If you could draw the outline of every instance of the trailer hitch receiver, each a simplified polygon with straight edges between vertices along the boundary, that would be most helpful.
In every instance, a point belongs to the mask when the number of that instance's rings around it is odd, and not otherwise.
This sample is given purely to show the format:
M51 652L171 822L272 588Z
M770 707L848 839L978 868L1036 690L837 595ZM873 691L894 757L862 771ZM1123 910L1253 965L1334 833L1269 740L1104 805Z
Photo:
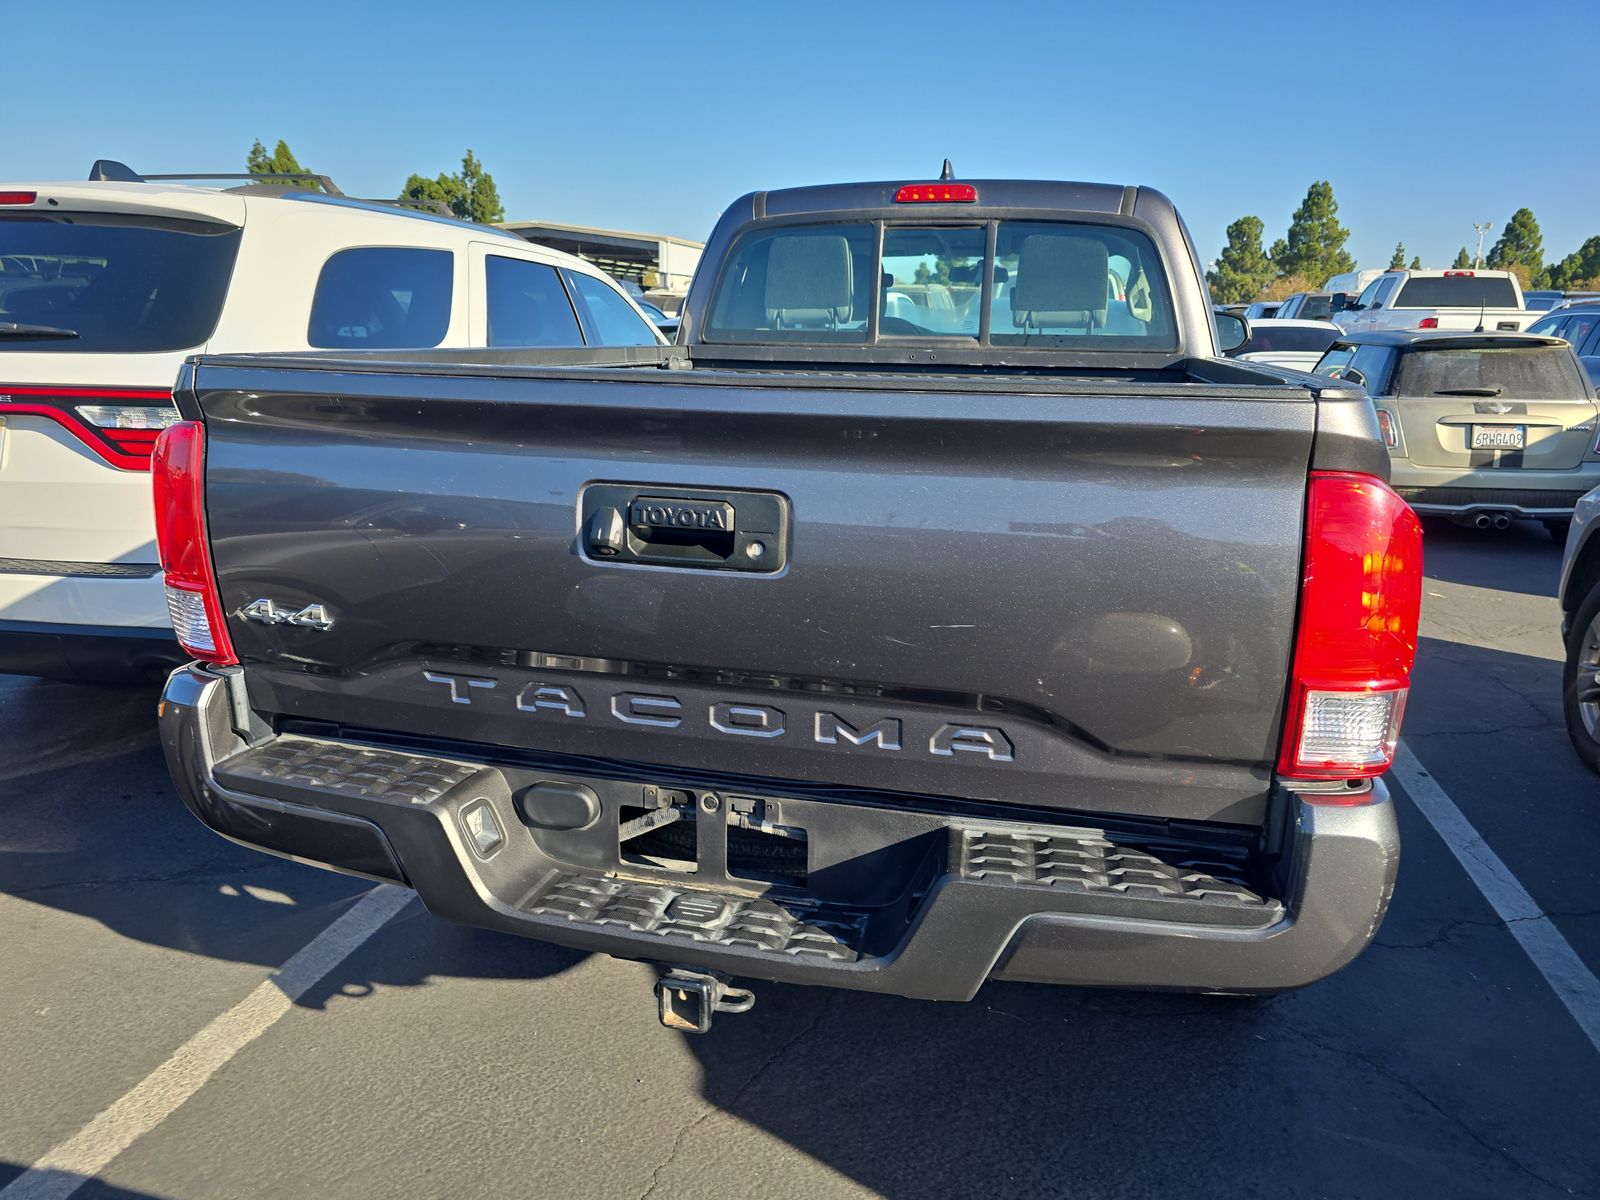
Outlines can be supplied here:
M732 986L726 977L684 968L669 968L658 980L655 986L660 1022L667 1028L693 1033L709 1032L715 1012L742 1013L750 1010L755 1003L751 990Z

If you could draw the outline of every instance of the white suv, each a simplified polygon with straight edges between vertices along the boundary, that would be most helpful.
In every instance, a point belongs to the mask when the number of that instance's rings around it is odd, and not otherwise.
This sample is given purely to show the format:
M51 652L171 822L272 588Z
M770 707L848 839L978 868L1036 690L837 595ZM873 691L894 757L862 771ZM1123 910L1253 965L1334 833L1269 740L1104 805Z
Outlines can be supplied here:
M603 273L583 260L535 245L496 229L396 206L291 186L197 187L143 179L118 163L98 163L88 183L0 183L0 672L85 680L153 678L184 658L171 634L154 542L148 459L158 431L177 418L169 390L184 357L192 353L490 346L661 345L663 339L633 301Z

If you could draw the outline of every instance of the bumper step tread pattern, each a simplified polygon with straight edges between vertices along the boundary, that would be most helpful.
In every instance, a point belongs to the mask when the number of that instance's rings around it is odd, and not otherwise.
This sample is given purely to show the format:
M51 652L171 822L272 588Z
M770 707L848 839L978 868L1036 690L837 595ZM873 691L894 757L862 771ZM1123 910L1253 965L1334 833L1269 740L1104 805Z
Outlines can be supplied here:
M1076 833L1055 831L1016 832L979 828L959 829L956 853L962 879L1029 885L1089 893L1109 893L1156 900L1168 899L1265 910L1273 904L1240 883L1209 873L1193 862L1169 863L1141 850L1116 845L1086 830Z
M844 962L856 961L866 915L830 908L824 913L815 906L720 894L599 875L565 872L556 875L523 907L532 914L558 917L596 927L612 926L666 938L679 938L726 947L740 947L771 953Z
M217 766L218 778L236 786L271 784L306 788L376 800L424 804L433 802L480 770L475 766L410 755L401 752L337 744L285 735L265 745L247 751Z

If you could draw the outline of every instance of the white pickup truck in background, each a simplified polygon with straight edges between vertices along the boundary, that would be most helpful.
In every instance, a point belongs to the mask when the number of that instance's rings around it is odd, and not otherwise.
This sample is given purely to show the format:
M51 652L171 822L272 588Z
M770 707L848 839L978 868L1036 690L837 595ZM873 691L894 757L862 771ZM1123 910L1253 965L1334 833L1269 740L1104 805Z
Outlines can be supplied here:
M1391 270L1380 275L1364 288L1354 306L1332 316L1347 333L1380 329L1432 329L1471 332L1520 331L1542 314L1525 309L1519 282L1510 272L1489 270Z

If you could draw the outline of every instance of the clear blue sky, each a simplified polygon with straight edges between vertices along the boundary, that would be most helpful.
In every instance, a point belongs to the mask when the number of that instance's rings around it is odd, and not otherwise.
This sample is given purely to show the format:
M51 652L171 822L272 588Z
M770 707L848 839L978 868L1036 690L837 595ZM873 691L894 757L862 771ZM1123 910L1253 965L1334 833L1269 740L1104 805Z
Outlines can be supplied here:
M0 124L0 179L81 179L94 157L115 157L145 171L241 169L250 141L286 138L299 159L354 194L393 195L409 173L455 170L470 145L496 178L508 215L703 237L726 202L747 190L830 180L928 178L948 154L961 177L1037 177L1148 184L1174 197L1207 259L1220 249L1227 223L1246 212L1264 218L1268 242L1280 235L1311 180L1329 178L1361 264L1384 266L1398 239L1430 265L1446 265L1483 219L1501 226L1520 205L1535 211L1551 261L1600 231L1600 164L1585 115L1540 116L1531 96L1587 88L1600 38L1600 2L1585 0L1549 8L1499 3L1235 2L953 3L611 3L480 5L417 0L178 4L161 0L32 4L11 0L1 21L6 101Z

